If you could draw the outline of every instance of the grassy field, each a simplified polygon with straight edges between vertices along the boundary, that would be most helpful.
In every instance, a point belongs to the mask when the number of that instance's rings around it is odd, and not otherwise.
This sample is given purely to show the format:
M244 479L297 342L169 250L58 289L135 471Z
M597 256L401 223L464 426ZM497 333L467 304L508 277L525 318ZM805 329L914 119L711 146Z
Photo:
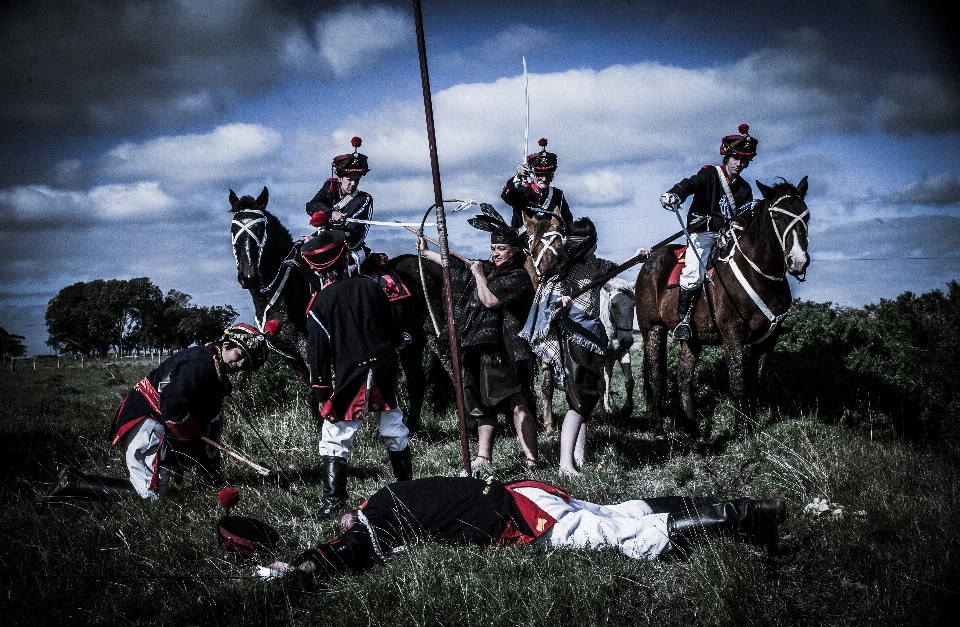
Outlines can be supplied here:
M216 548L215 524L223 513L212 490L187 477L164 502L80 503L48 509L37 505L61 467L72 464L91 474L126 476L121 454L106 447L105 434L117 402L156 362L128 360L110 365L41 359L0 370L0 523L4 540L0 549L0 613L4 624L29 625L637 625L952 625L960 606L959 463L940 454L891 439L871 438L821 424L815 417L766 414L756 438L705 456L695 455L679 439L665 458L652 455L649 428L639 417L595 421L591 427L589 465L581 478L557 476L557 436L540 437L542 467L531 476L569 488L576 497L597 502L614 502L642 496L687 495L778 497L789 503L779 554L768 556L753 546L722 538L702 544L689 558L636 562L611 551L490 550L419 546L379 569L316 585L299 579L253 580L252 564L239 562ZM279 557L290 560L304 548L335 535L333 523L304 524L298 518L318 505L320 492L316 435L301 399L288 394L236 394L253 425L265 437L291 482L284 486L226 458L223 468L242 496L233 513L256 517L276 527L284 541ZM416 476L458 474L461 459L454 412L425 419L425 430L412 441ZM358 439L350 467L351 502L355 504L392 479L386 453L369 425ZM223 442L262 463L278 466L244 418L229 411ZM528 476L519 446L505 429L496 445L495 475L506 480ZM729 408L721 403L715 414L714 438L730 432ZM828 499L829 509L819 515L804 510L816 499Z

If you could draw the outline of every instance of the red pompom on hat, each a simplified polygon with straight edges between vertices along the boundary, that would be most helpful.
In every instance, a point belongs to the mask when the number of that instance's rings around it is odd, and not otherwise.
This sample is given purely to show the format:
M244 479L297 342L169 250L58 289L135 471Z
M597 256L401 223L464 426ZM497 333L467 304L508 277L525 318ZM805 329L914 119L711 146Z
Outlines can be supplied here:
M540 138L538 141L538 145L542 147L546 147L548 144L548 140L545 138Z
M220 490L217 497L219 504L225 508L229 508L236 505L239 501L240 497L238 490L231 485Z
M265 325L264 330L266 334L272 337L277 335L282 327L281 323L274 319L270 319Z
M355 136L351 138L351 144L355 149L360 147L362 144L362 140L359 136Z
M320 228L324 227L328 223L329 219L328 215L323 211L316 211L311 217L310 221L310 225L316 228Z

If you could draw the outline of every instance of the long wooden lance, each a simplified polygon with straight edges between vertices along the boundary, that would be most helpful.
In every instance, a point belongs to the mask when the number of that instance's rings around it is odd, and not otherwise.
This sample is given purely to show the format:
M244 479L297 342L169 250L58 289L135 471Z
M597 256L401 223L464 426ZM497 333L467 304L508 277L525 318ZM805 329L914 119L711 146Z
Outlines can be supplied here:
M638 254L619 264L604 274L597 277L584 286L573 291L569 296L574 299L599 285L605 284L622 272L646 259L643 255ZM650 249L651 253L665 246L685 234L685 231L680 231L668 237L653 245ZM692 222L688 228L696 228L709 219L706 215Z
M433 239L422 234L417 230L408 226L403 227L409 231L421 237L426 241L435 245L439 247L440 243ZM450 255L466 263L469 263L469 259L453 251L448 251Z
M461 380L460 361L457 343L450 275L448 239L440 178L434 123L421 8L420 0L413 0L425 113L435 198L436 219L439 236L442 275L446 305L451 353L451 362L460 434L463 471L467 474L471 473L469 444L467 439L465 410Z
M204 436L201 436L200 439L207 444L213 446L226 454L251 467L259 474L267 477L270 473L270 469L260 465L242 456L223 445Z

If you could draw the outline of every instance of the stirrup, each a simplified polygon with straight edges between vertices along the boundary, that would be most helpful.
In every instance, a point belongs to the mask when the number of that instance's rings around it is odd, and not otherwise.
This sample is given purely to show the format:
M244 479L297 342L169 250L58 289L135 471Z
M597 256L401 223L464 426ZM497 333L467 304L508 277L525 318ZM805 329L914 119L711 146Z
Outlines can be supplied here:
M680 322L673 331L675 340L686 341L691 340L693 335L692 327L689 321L681 320Z

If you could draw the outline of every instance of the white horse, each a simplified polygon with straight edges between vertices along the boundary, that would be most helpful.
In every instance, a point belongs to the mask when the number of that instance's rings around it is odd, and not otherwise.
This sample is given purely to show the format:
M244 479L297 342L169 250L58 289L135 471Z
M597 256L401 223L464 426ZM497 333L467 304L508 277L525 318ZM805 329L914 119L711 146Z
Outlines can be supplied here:
M615 278L604 285L601 292L600 317L608 338L608 343L604 369L604 392L603 397L604 409L607 414L613 413L611 403L611 390L613 367L614 363L619 361L624 378L626 396L620 415L631 416L634 408L633 393L635 383L632 371L631 356L630 350L634 342L633 334L635 315L635 294L632 282Z

